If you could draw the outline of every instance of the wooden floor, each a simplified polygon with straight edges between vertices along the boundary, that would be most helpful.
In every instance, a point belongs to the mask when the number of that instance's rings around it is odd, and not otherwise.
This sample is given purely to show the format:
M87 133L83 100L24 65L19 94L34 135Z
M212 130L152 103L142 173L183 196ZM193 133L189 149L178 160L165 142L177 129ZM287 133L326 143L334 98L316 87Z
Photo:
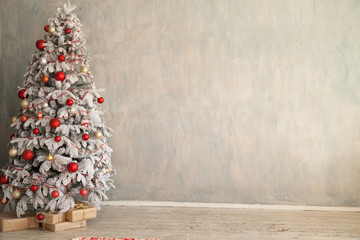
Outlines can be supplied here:
M38 229L4 233L0 233L0 240L13 239L70 239L77 236L98 237L152 238L172 240L173 239L182 240L186 239L195 240L223 239L227 240L252 239L272 240L287 239L310 239L315 240L342 239L360 239L360 212L336 212L314 211L272 210L244 209L221 209L166 207L145 207L103 206L96 219L88 220L88 227L55 233Z

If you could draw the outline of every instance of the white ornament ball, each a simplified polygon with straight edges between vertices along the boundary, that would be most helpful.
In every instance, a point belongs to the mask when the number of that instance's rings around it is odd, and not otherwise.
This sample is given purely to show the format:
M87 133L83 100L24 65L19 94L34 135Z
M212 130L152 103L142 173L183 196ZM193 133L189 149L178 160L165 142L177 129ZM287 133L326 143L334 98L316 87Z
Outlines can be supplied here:
M49 26L48 31L50 34L54 33L56 30L54 26Z
M72 107L68 110L70 114L75 114L77 111L77 109L73 107Z
M15 157L16 156L18 152L16 148L12 148L9 150L9 154L11 157Z
M46 58L42 57L39 59L40 64L42 65L46 65L47 63L47 62Z
M11 117L11 122L13 123L17 121L17 117L16 116L12 116L14 117Z
M30 104L28 100L27 102L27 99L23 99L21 102L21 106L24 108L28 108Z
M103 137L103 133L99 130L97 130L94 134L95 138L99 139Z
M86 66L82 66L80 70L82 73L88 73L88 68Z
M12 193L12 198L15 199L19 199L21 196L21 192L18 190L14 190Z
M42 107L45 108L49 107L49 104L46 102L42 104Z

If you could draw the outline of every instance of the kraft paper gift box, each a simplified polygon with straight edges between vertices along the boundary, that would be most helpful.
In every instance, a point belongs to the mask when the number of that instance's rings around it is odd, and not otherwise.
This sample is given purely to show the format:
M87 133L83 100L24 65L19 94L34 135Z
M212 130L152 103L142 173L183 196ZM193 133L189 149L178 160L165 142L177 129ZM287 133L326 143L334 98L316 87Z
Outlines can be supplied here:
M39 214L43 214L45 219L39 220L36 218L37 223L38 222L48 224L54 224L62 222L66 221L65 220L65 213L59 213L53 212L46 213L42 212L38 212L37 215Z
M72 229L83 227L84 227L87 225L87 221L85 220L81 220L83 221L69 222L67 221L59 223L53 224L44 224L44 227L49 230L55 232Z
M97 209L93 207L88 206L88 205L83 204L76 207L66 212L66 221L74 222L77 221L91 219L96 218L97 214Z
M39 224L40 223L36 222L36 217L35 213L28 212L23 216L19 218L18 219L15 212L11 212L9 213L0 213L0 231L3 232L8 232L12 231L23 230L31 228L39 228Z

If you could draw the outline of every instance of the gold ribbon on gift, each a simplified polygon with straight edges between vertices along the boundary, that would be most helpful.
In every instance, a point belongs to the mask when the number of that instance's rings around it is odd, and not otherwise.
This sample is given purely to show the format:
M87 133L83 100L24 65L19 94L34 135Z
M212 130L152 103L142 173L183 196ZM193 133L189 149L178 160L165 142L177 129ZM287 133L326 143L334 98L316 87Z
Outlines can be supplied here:
M45 230L45 222L46 216L45 211L42 211L38 214L43 214L44 216L42 223L43 230Z
M59 216L58 221L59 223L62 222L62 214L59 213L58 216Z
M83 211L83 220L86 220L86 209L91 207L87 204L83 203L80 203L76 205L75 208L78 209L82 209Z
M42 219L42 225L44 231L45 229L45 225L47 217L47 214L52 214L50 213L56 212L52 210L47 212L46 211L42 211L39 213L44 215L43 221Z
M43 228L45 231L45 224L49 213L50 214L56 214L60 215L58 217L58 223L62 222L62 214L61 214L54 210L49 210L51 211L43 211L39 212L39 214L43 214L44 216L43 220L42 221Z
M28 219L28 224L27 228L31 228L30 227L32 221L30 217Z

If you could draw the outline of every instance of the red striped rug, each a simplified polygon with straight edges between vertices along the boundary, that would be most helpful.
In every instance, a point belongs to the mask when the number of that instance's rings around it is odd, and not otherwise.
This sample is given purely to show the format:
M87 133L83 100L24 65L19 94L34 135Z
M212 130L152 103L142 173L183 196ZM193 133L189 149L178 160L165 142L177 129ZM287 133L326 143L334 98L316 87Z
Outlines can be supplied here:
M153 238L149 239L145 239L131 238L117 238L101 237L75 237L71 239L74 240L160 240L158 239ZM186 240L190 240L188 239L183 239Z
M72 238L72 240L159 240L157 239L146 239L130 238L116 238L100 237L74 237L76 238Z

